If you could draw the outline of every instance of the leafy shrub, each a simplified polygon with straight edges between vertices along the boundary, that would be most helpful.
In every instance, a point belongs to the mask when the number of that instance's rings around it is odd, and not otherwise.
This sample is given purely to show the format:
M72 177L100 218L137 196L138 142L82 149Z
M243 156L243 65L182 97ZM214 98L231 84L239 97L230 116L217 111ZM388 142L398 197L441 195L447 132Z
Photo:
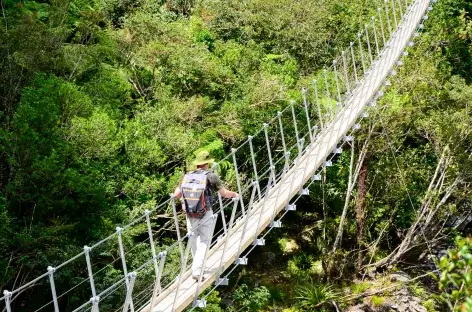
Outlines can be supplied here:
M299 268L302 270L308 270L311 268L312 264L314 261L314 259L312 255L303 252L298 255L294 257L294 261L298 268Z
M375 295L371 298L371 302L374 307L378 307L382 305L385 301L385 298L380 296L375 296Z
M310 270L314 261L314 259L312 255L302 252L299 254L295 255L292 259L288 261L287 271L290 276L295 277L299 276L302 274L306 274L306 271Z
M415 283L416 284L410 284L409 287L414 295L421 298L425 299L427 295L427 293L425 289L420 285Z
M208 305L204 308L196 308L196 311L215 312L223 312L223 310L220 306L221 299L219 296L219 292L217 291L212 291L208 296L206 299L206 304Z
M429 312L438 312L437 308L436 310L437 305L434 299L429 299L425 301L422 304L426 309Z
M370 286L369 283L365 282L360 282L362 283L358 283L351 285L351 290L353 294L359 294L363 293L367 290L368 290Z
M441 258L440 262L441 276L439 283L439 288L442 292L441 296L448 305L451 310L458 311L472 311L472 237L465 238L457 237L456 242L457 248L455 249L449 250L447 255Z
M270 293L271 299L274 301L283 302L287 295L285 291L276 285L269 285L267 287Z
M299 286L295 290L297 305L304 309L313 309L321 306L333 300L338 300L340 297L340 293L335 289L333 285L318 284L312 280Z
M250 290L246 284L243 284L239 287L238 287L233 296L235 305L238 308L237 311L258 311L265 307L269 302L270 297L270 293L268 289L264 286L253 288L255 289Z

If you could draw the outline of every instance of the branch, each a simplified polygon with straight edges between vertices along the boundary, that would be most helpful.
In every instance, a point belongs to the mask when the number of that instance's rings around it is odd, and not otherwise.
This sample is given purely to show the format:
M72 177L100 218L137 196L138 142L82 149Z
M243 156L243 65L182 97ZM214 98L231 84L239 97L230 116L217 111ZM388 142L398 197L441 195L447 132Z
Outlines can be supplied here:
M375 126L375 122L370 128L366 139L362 147L354 172L354 174L352 173L354 160L355 148L354 141L352 142L351 147L351 158L349 170L349 178L347 191L345 199L345 202L337 234L331 253L334 254L337 248L342 237L343 227L349 204L351 195L355 184L358 179L363 163L364 163L370 141L371 136Z
M351 157L349 170L349 174L348 185L345 199L344 206L339 225L338 230L333 246L331 253L334 255L341 239L343 230L344 223L348 208L351 194L352 193L353 185L353 178L354 178L352 173L353 169L354 157L355 151L354 144L351 144Z
M131 78L128 78L128 80L133 86L138 94L142 97L143 97L143 95L137 86Z

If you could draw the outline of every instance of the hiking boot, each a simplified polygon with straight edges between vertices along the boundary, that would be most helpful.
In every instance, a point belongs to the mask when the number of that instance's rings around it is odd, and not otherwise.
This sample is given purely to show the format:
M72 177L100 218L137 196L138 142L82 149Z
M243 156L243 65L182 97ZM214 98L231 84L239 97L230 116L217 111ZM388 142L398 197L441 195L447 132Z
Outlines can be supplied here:
M197 281L198 281L198 280L200 276L200 271L197 271L192 273L192 278Z

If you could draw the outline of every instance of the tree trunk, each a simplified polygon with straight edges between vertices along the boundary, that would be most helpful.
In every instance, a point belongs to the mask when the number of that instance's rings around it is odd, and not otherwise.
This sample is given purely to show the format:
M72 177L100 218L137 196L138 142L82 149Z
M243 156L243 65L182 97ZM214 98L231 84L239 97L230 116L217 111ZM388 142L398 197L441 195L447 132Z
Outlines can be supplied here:
M363 259L363 241L365 222L365 215L366 209L365 205L367 192L368 163L368 157L366 157L363 163L359 174L358 185L358 190L356 198L356 217L357 231L356 235L358 248L357 268L359 269L362 267Z

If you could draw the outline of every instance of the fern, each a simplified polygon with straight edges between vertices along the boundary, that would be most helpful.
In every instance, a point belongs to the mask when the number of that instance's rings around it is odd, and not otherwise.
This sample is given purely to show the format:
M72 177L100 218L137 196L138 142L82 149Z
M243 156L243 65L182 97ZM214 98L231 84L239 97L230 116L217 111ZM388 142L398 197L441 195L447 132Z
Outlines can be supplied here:
M323 305L332 301L338 301L340 298L340 294L333 285L329 285L319 284L311 280L297 287L295 291L296 296L294 297L298 301L297 305L303 308L308 309L312 309Z

